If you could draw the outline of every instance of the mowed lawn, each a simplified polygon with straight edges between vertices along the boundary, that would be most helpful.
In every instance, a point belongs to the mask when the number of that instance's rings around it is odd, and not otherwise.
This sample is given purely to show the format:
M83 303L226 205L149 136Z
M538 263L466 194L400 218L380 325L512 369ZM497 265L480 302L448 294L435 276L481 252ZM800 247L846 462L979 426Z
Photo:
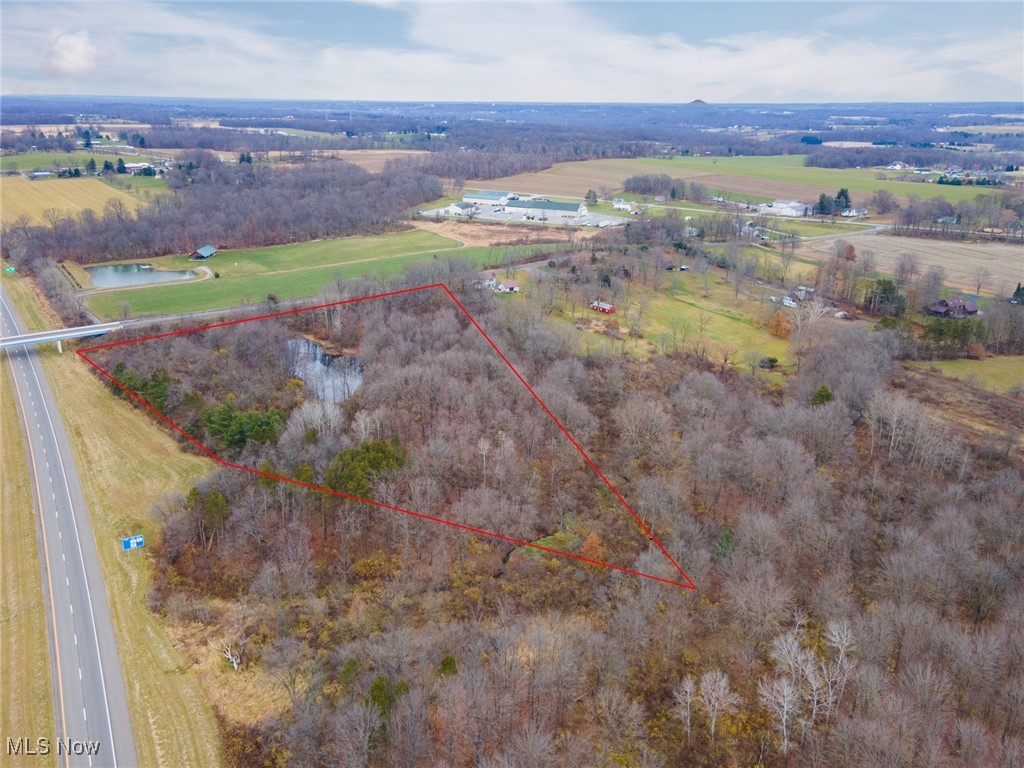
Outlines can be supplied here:
M119 155L113 154L82 151L73 153L59 152L33 152L15 155L5 155L0 158L0 169L7 171L51 170L62 168L80 168L83 172L90 158L96 162L97 170L101 170L105 161L109 161L115 164Z
M19 177L5 177L0 180L0 203L3 224L10 224L25 215L33 225L44 225L43 212L49 209L56 209L64 213L76 214L89 208L101 215L106 202L111 199L122 200L129 210L134 210L144 203L139 197L126 191L116 189L97 178L91 177L61 179L55 178L32 181Z
M130 316L182 313L262 303L271 293L280 301L317 296L329 282L339 279L387 277L400 273L410 266L437 258L458 257L481 266L503 262L510 252L517 260L530 258L539 248L528 246L513 248L459 248L457 241L423 230L415 230L373 237L355 237L252 249L223 251L204 264L221 277L147 287L101 290L86 295L86 307L101 317L116 318L126 307ZM147 260L158 269L195 269L198 265L183 255ZM542 248L544 252L557 249L556 245Z
M912 363L914 367L925 369L935 368L948 377L960 380L968 380L984 388L1004 395L1011 390L1024 390L1024 356L999 356L978 360L960 359Z
M726 157L676 157L669 159L644 158L632 159L606 159L559 163L548 170L472 183L491 189L506 189L511 191L582 197L588 189L619 191L627 177L643 174L663 174L699 183L709 188L762 198L791 197L814 203L821 192L833 195L842 187L849 189L855 205L862 206L875 190L884 189L901 199L913 194L923 198L940 196L952 202L972 200L979 194L992 194L993 188L960 187L874 178L879 169L829 169L804 166L802 155L784 156Z

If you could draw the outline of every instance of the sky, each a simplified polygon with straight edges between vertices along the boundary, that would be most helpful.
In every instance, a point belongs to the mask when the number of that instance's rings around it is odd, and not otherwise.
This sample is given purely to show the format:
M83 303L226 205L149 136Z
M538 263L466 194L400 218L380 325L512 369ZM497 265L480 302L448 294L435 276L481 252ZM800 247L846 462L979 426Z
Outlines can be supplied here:
M405 101L606 102L683 103L698 99L716 103L1024 101L1024 2L1002 2L729 2L533 1L525 0L318 2L52 2L3 0L2 11L2 94L55 94L123 96Z

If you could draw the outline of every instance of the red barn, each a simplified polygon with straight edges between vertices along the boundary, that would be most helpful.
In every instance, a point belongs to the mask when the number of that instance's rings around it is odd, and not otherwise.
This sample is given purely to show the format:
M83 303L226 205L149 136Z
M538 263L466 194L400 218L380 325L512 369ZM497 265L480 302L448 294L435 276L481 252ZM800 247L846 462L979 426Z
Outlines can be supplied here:
M616 310L614 305L601 301L595 301L591 303L590 307L595 310L607 314L614 314Z

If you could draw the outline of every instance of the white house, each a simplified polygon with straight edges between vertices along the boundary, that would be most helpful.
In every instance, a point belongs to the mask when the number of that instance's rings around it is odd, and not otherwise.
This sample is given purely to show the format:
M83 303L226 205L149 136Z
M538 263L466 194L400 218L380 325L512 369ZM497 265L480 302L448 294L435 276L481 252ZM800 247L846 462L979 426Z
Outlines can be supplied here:
M613 209L618 210L627 211L631 211L632 207L630 203L626 201L619 199L613 200Z
M907 169L909 167L904 163L899 161L895 161L887 166L886 170L898 171Z
M507 279L498 282L494 290L497 293L514 293L518 294L520 291L520 284L516 281Z

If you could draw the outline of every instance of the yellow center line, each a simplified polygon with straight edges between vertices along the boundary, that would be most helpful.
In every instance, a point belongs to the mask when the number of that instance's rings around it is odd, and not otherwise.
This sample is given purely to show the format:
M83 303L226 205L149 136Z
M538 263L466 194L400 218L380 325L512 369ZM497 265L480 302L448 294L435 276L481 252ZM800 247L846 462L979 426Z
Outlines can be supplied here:
M43 510L43 504L35 456L29 431L29 425L25 418L27 413L24 404L10 352L6 351L7 359L23 419L37 501L44 552L44 560L51 606L51 622L54 640L54 654L57 666L58 697L61 719L61 727L64 738L68 739L64 703L58 632L55 614L55 604L47 541L44 522L42 518ZM65 752L65 766L70 766L70 755Z

